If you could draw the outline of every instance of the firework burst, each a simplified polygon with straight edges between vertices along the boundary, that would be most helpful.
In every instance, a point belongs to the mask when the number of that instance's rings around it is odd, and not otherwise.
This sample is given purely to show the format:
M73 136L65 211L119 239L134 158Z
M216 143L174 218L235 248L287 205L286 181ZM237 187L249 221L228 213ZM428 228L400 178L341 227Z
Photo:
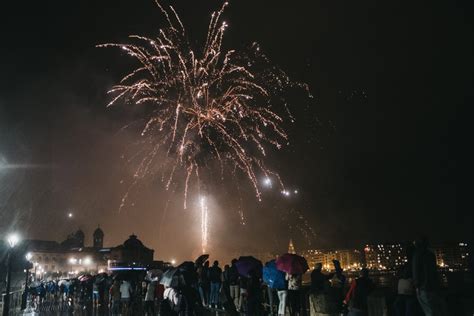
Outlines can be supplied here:
M108 92L113 95L109 107L122 101L146 108L146 115L140 121L142 147L131 160L136 160L137 166L132 186L145 176L163 173L162 179L168 189L180 172L184 180L184 203L185 209L189 183L195 177L199 182L204 170L217 162L221 179L227 173L234 174L239 171L247 176L254 188L259 201L261 196L257 178L261 175L274 178L283 186L278 174L266 167L265 160L268 145L278 149L288 144L288 137L282 125L285 120L293 120L282 96L285 89L295 85L283 71L271 65L256 43L242 52L232 50L224 51L222 45L225 31L228 25L221 19L228 2L211 15L206 42L197 50L193 50L182 22L172 6L166 7L156 2L167 21L167 26L161 29L155 38L131 35L129 44L103 44L98 47L118 47L137 61L139 66L127 75ZM122 208L128 196L128 191L122 202Z

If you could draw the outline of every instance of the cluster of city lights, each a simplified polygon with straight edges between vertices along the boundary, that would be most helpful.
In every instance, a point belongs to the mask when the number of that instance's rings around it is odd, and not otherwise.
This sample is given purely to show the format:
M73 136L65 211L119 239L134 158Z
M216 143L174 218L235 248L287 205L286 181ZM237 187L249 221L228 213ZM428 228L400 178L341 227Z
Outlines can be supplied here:
M70 259L69 257L69 263L72 265L85 265L87 266L92 264L93 262L91 258L89 257L85 257L84 259L80 258L71 257Z

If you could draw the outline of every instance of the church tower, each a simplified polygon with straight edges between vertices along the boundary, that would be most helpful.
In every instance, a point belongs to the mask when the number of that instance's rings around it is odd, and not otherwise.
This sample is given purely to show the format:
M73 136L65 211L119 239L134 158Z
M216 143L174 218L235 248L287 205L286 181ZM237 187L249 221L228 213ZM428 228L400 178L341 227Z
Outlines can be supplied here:
M103 242L104 234L102 230L101 231L100 226L94 231L93 236L93 247L96 248L103 248Z
M289 242L288 253L292 254L296 254L296 253L293 243L292 239L291 238Z

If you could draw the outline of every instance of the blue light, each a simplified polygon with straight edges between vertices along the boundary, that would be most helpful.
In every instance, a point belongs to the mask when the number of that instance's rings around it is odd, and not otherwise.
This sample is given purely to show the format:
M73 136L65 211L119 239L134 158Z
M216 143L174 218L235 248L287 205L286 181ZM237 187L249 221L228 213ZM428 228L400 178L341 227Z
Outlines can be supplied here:
M111 271L126 271L135 270L139 270L143 271L147 269L143 267L113 267L108 269Z

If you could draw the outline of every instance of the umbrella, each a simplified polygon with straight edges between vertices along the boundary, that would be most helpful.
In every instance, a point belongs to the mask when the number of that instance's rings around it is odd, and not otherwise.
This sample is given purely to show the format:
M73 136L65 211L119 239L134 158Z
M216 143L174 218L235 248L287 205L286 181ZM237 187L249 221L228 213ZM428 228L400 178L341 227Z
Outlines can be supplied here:
M177 287L179 284L179 272L178 268L172 268L163 273L160 283L161 284L168 287Z
M181 272L194 272L195 270L195 263L191 261L186 261L182 263L177 267Z
M197 266L203 265L205 261L209 258L209 254L204 254L200 256L195 260L196 267Z
M88 274L85 274L80 276L79 275L78 280L81 282L86 282L92 279L93 278L92 275Z
M270 260L272 261L267 262L263 268L263 279L266 284L271 288L276 289L281 289L285 288L285 273L277 269L276 265L275 260Z
M65 285L69 283L70 283L70 281L66 279L61 279L60 281L59 279L58 286L64 285L63 284Z
M156 281L163 275L163 271L159 269L153 269L148 271L146 276L147 280L152 281Z
M262 262L259 260L251 256L240 256L235 265L240 275L245 276L243 277L248 277L250 272L253 271L257 273L257 275L261 275L262 271Z
M197 271L196 270L195 263L190 261L185 261L177 267L179 270L184 279L185 283L189 285L197 283L198 279Z
M304 257L294 254L288 254L288 253L279 257L276 261L276 266L278 270L286 272L290 274L302 274L306 272L309 268L306 260Z

